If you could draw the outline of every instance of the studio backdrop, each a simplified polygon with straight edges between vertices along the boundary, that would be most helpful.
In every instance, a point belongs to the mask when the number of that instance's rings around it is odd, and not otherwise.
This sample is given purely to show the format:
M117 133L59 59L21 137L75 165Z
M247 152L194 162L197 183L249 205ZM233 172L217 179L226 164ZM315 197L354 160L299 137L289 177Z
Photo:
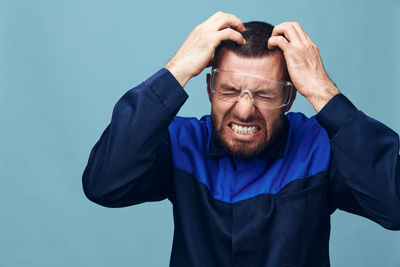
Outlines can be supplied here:
M45 0L0 0L0 267L36 266L40 267L69 266L168 266L171 249L173 229L172 205L167 201L163 201L116 209L105 208L88 201L82 190L81 177L91 149L111 119L113 106L126 91L142 82L166 64L194 27L219 10L235 14L244 21L257 20L267 21L275 25L285 21L298 21L320 50L326 70L338 87L360 110L400 133L400 4L398 0L377 1L263 0L251 1L221 0L186 1L80 0L61 1ZM333 213L330 249L332 266L372 267L379 266L391 267L400 266L400 233L387 230L366 219L339 211ZM201 117L211 111L206 92L206 70L184 87L190 97L180 111L179 116ZM313 117L314 109L299 93L292 109Z

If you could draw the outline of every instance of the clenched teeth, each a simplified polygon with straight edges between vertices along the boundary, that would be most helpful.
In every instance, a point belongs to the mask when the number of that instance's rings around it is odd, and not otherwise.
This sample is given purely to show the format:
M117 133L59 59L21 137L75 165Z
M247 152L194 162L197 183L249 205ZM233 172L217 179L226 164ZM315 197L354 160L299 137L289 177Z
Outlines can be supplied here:
M231 127L236 133L243 134L252 134L258 131L259 129L259 127L255 126L246 127L242 126L232 123L231 122Z

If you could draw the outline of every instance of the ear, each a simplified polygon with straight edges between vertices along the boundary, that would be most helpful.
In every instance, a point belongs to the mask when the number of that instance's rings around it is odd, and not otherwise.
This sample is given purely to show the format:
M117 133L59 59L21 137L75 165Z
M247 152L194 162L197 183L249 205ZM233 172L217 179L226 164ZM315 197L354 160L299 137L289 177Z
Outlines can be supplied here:
M210 103L212 103L212 94L210 84L211 75L208 72L206 75L207 89L207 91Z
M296 97L297 90L294 86L293 88L293 92L290 102L287 106L284 107L284 112L288 112L290 109Z

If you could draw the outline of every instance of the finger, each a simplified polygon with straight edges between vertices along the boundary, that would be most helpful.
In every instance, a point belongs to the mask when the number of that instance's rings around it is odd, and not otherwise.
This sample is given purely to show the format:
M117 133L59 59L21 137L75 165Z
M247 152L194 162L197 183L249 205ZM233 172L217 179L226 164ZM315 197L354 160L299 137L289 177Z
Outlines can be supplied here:
M302 42L302 41L299 34L294 26L292 22L284 22L274 27L271 36L276 36L283 35L290 43L293 42L298 43Z
M293 25L295 28L303 43L306 43L311 41L311 40L303 29L301 25L299 24L301 23L295 22L294 21Z
M313 42L312 41L309 35L305 32L304 33L305 37L309 42Z
M287 39L284 37L280 35L278 36L273 36L269 38L268 43L268 49L272 49L271 50L277 47L281 49L284 53L287 50L290 45Z
M246 41L241 33L237 31L230 28L226 28L218 32L218 39L221 41L226 40L230 40L234 41L240 45L244 45L246 42Z
M208 22L208 24L212 25L212 27L218 29L216 30L221 30L227 28L228 26L240 32L244 32L245 28L242 21L236 16L232 14L221 12L217 12L212 16Z

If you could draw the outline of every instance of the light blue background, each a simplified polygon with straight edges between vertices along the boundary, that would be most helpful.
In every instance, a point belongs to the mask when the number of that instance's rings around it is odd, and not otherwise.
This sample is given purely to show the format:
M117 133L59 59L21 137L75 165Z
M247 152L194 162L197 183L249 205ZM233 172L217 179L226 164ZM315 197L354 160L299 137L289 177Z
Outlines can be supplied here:
M0 249L0 266L12 267L17 266L168 266L173 231L172 208L169 202L149 203L122 209L106 209L86 200L81 187L81 176L91 149L110 120L113 106L123 93L155 72L167 62L194 27L219 10L235 14L243 20L264 20L276 24L285 21L299 21L320 49L326 69L343 93L349 97L359 109L400 132L400 84L400 1L282 1L158 1L50 1L40 0L34 1L0 0ZM368 220L342 212L336 212L332 217L331 258L332 266L400 266L400 233L389 231ZM181 110L180 115L198 117L209 112L210 108L205 92L205 72L188 83L186 88L190 98ZM313 109L299 94L293 109L313 116Z

